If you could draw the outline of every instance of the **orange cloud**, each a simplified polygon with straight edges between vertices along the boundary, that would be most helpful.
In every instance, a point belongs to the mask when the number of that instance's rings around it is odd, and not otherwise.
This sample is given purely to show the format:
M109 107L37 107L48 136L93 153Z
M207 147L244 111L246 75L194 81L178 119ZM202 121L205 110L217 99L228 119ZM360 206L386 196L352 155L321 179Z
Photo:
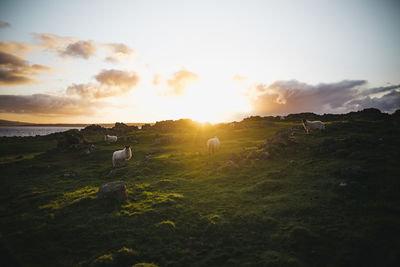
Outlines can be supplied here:
M115 96L127 93L134 87L137 85L140 79L136 73L132 72L128 72L119 70L112 69L110 70L102 70L95 78L100 84L87 83L89 84L74 84L68 87L66 91L67 95L76 95L80 96L84 98L102 98Z
M33 83L37 81L31 76L37 75L41 72L46 71L50 71L52 68L42 65L36 64L30 65L27 61L22 58L18 56L0 51L0 85L12 86Z
M51 51L54 51L59 52L64 50L66 46L72 43L77 41L77 38L71 37L64 37L52 34L42 33L33 33L34 37L40 41L40 46L44 49Z
M238 74L235 74L232 79L233 81L237 82L241 82L247 79L247 78Z
M161 75L159 73L155 73L157 74L154 74L153 79L153 84L156 88L157 87L160 85L161 81Z
M168 87L173 90L168 90L164 93L167 95L179 96L183 95L186 88L188 86L193 83L199 79L199 76L196 74L187 70L183 67L178 71L173 74L171 78L166 81Z
M91 114L96 112L97 108L101 107L103 103L96 102L96 103L88 101L85 99L81 99L69 97L44 94L35 94L31 95L0 95L0 113L32 114L43 115L74 115Z
M14 53L21 54L25 54L33 50L35 48L31 45L19 42L0 42L0 51L7 53Z
M106 57L106 61L115 62L119 62L125 59L129 58L136 53L133 49L129 48L127 45L120 43L109 43L104 45L109 51L111 54L110 56Z
M139 77L136 73L132 72L120 71L122 70L109 69L111 70L102 70L99 74L95 76L95 79L102 84L110 86L117 86L130 88L136 85L139 81Z

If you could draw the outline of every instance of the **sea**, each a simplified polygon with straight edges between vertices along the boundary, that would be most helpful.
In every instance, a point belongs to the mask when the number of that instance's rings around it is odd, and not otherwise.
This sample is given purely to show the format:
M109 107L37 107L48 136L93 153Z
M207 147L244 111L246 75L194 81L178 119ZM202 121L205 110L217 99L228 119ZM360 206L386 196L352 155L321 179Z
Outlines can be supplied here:
M7 137L20 136L18 137L34 136L38 135L41 136L59 132L63 132L72 129L83 129L84 127L62 126L48 126L50 127L44 126L39 127L35 126L0 126L0 137Z

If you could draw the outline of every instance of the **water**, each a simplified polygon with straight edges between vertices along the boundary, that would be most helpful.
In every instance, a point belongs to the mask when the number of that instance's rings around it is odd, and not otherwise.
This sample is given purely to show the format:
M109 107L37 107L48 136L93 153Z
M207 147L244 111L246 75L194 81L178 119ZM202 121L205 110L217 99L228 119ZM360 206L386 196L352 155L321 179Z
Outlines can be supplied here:
M59 132L63 132L72 129L82 129L85 127L66 127L68 126L60 127L46 127L26 126L0 126L0 135L1 137L5 136L7 137L18 136L31 136L42 135L46 135Z

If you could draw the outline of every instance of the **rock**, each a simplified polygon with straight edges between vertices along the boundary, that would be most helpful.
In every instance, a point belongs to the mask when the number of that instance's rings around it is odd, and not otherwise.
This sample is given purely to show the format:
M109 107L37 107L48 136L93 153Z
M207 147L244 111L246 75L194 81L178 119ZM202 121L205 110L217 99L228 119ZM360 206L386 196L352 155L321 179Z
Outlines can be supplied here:
M129 132L130 130L131 132L131 128L127 125L121 122L116 122L114 127L113 127L110 129L117 133L119 134L117 135L123 135Z
M99 188L98 196L100 200L101 199L111 200L119 202L123 202L127 200L127 196L126 183L125 181L114 181L116 182L111 182L104 185Z
M67 172L62 175L64 178L72 177L76 177L77 174L74 172Z
M186 241L186 244L187 248L194 250L197 250L203 247L205 243L204 242L202 238L198 238L189 236Z
M290 140L295 143L298 144L300 143L303 138L299 137L292 137Z
M64 135L65 138L67 143L70 144L81 144L85 141L84 140L82 133L78 132L80 131L76 129L72 129L70 130L65 132Z
M228 160L225 165L225 167L230 168L238 168L238 165L234 162L232 160Z
M340 188L341 187L343 187L347 186L347 182L343 181L339 183Z
M266 151L264 152L260 152L259 155L259 159L266 160L270 158L270 153Z
M228 156L228 160L233 162L236 163L240 162L240 161L242 158L243 157L239 154L233 154L235 153L231 154Z
M86 149L84 150L79 154L84 155L89 155L91 153L90 149Z
M58 134L57 141L57 148L61 150L61 151L65 151L67 149L75 148L80 144L84 143L84 138L82 134L79 130L75 129L72 129L65 132Z
M258 154L260 154L256 151L251 151L247 156L248 159L254 159L258 158Z
M99 125L92 124L92 125L87 126L83 129L81 131L86 135L100 134L105 135L107 131L107 129Z
M264 149L268 148L268 142L266 141L264 142L257 147L260 149Z

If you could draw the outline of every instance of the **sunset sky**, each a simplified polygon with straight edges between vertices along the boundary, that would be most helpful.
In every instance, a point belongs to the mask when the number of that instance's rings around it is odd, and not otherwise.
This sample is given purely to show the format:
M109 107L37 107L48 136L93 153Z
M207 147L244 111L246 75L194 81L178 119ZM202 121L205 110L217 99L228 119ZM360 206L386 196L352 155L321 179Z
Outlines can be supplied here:
M75 1L25 1L0 1L0 119L42 123L152 122L169 119L190 118L195 120L215 122L239 120L250 115L282 115L299 112L338 113L375 107L387 112L393 112L400 107L400 1L392 0L278 1L187 1L116 1L87 0Z

